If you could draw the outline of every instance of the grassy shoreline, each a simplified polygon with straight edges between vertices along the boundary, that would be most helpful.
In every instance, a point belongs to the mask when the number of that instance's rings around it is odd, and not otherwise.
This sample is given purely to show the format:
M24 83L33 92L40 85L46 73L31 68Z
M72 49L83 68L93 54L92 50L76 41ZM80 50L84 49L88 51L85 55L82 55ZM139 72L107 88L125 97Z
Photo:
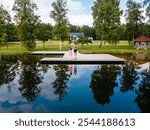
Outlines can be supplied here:
M143 53L150 53L150 50L138 49L140 50L135 49L130 45L129 45L127 41L120 41L120 43L116 45L111 45L107 44L102 46L102 48L98 48L99 44L100 41L95 41L91 44L86 45L86 44L82 46L83 45L77 45L77 47L80 53L90 53L99 54L103 53L116 54L120 54ZM6 46L0 47L0 54L17 54L30 53L36 51L60 51L59 48L59 41L47 41L49 42L45 42L45 47L43 50L43 43L41 42L37 42L37 45L35 49L29 51L24 48L23 49L19 43L9 43L9 47L7 50ZM66 41L63 46L62 51L68 51L70 47L69 43Z

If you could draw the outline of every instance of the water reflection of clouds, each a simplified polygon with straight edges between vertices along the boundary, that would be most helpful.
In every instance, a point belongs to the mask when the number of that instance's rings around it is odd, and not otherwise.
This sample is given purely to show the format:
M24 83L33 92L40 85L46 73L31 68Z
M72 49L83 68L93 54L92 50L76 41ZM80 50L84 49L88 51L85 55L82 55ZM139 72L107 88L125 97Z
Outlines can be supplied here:
M42 89L40 95L46 99L51 100L56 100L57 98L57 96L55 96L53 87L52 86L52 82L54 82L56 78L55 71L53 69L49 69L47 73L44 74L43 84L42 82L40 85L40 86Z
M0 101L2 102L9 101L9 103L16 103L20 101L23 101L24 103L25 99L23 99L20 92L19 91L17 86L11 86L14 88L10 90L10 91L9 93L7 86L9 85L2 85L0 89Z
M33 110L33 106L29 104L27 104L24 102L19 102L15 104L9 104L9 103L7 104L11 106L8 107L7 105L3 105L3 103L0 103L0 112L8 112L6 113L11 112L25 112L23 113L31 112Z
M5 84L0 87L0 111L11 112L16 112L14 111L21 112L31 112L33 108L32 107L32 102L31 104L27 104L27 102L25 98L22 98L22 96L19 90L18 89L20 85L18 83L19 78L20 78L18 74L13 81L10 85L11 85L10 92L8 89L8 84ZM38 86L42 88L40 95L42 97L45 99L52 100L56 100L57 98L58 97L54 95L54 90L51 84L56 79L55 72L53 69L49 69L47 73L44 74L44 76L43 83L42 83ZM41 108L40 104L38 104L38 108L40 109ZM8 105L3 105L6 104Z

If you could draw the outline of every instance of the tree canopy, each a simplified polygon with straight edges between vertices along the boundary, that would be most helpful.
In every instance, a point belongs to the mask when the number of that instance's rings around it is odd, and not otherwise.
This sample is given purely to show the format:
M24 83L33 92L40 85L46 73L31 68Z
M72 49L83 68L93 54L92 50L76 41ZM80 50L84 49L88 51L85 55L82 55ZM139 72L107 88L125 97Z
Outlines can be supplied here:
M127 8L125 16L126 17L127 27L128 32L132 35L132 38L129 39L131 40L138 36L138 34L140 30L140 28L139 28L142 23L143 23L144 17L142 14L143 10L141 10L142 6L141 4L132 0L128 0L126 6L127 4Z
M4 42L7 46L7 25L9 25L11 21L11 18L7 10L6 11L2 5L0 5L0 44L1 46Z
M51 11L50 16L55 22L55 24L53 32L56 37L59 38L61 43L60 44L60 49L61 51L63 41L67 38L69 32L68 28L69 24L67 16L68 9L66 8L67 6L67 1L65 0L57 0L57 1L52 3L53 10Z
M97 35L101 37L102 43L101 41L100 47L102 44L104 39L108 39L109 43L115 43L115 45L118 41L119 40L118 35L119 28L118 28L120 25L120 17L122 13L119 8L120 1L118 0L96 0L96 2L94 2L94 6L92 8L93 11L92 15L93 15L94 24L96 31Z
M17 12L16 13L15 18L15 20L18 25L19 36L21 41L22 42L24 47L29 50L35 48L36 45L34 41L35 41L35 35L34 37L35 29L35 25L37 24L38 20L38 16L35 15L34 11L36 11L38 9L35 3L31 0L15 0L14 6L13 7L13 11Z

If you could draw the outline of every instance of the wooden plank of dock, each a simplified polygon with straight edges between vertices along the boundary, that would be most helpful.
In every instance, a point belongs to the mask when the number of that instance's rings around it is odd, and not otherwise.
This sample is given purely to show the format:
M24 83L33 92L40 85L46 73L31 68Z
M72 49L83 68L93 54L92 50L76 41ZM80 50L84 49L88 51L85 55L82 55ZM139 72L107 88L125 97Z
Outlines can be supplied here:
M47 64L123 64L127 61L125 60L120 58L107 54L80 54L78 51L77 56L78 57L74 58L70 57L68 53L69 52L65 52L63 57L61 58L44 58L40 60L42 62L40 63Z
M36 52L32 52L31 55L63 55L67 52L65 51L38 51Z

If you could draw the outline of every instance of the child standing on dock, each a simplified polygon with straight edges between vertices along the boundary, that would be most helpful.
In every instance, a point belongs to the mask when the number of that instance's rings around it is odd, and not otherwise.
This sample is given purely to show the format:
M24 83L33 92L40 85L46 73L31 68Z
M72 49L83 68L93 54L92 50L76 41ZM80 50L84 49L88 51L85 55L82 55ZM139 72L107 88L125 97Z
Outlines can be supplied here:
M69 57L72 58L73 56L73 52L71 47L69 50Z
M73 58L77 58L77 51L75 42L74 40L71 44L72 54L73 52Z

